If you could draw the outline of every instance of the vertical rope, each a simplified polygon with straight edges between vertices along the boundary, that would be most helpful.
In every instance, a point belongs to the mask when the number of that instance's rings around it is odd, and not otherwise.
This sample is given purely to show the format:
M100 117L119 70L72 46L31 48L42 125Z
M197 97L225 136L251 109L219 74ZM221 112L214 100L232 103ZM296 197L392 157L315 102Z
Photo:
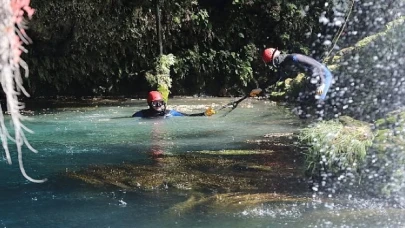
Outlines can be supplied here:
M351 14L353 9L355 0L352 0L350 8L349 8L346 16L345 19L344 23L340 28L337 34L334 38L333 40L333 44L330 50L326 56L324 58L325 61L330 55L334 49L339 39L345 28Z

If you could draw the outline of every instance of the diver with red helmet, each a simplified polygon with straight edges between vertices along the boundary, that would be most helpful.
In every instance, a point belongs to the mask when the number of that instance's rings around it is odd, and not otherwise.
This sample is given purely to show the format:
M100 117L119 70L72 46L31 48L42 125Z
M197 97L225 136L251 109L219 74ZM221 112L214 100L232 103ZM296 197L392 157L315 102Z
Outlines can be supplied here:
M316 112L319 120L324 117L324 101L328 91L332 83L333 75L326 66L311 57L300 54L292 53L294 54L285 54L274 48L268 48L263 51L262 58L265 63L272 63L277 69L279 76L278 81L290 77L294 77L295 73L304 71L311 76L309 87L316 85L315 93L311 88L309 92L305 91L297 98L300 103L300 107L296 111L300 118L307 118L311 116L308 111L309 106L306 102L316 99ZM285 71L290 71L291 74L285 73Z
M272 48L268 48L263 51L262 58L265 63L271 63L277 68L286 68L292 66L296 66L300 68L305 71L309 71L312 77L311 83L318 85L316 92L316 99L325 100L327 93L332 82L332 75L328 68L324 65L311 57L300 54L292 53L294 54L282 54L279 50ZM280 76L279 80L284 77ZM278 69L279 74L281 69Z
M147 101L149 108L150 109L147 109L141 110L133 114L132 117L152 118L159 117L181 116L210 116L214 114L216 113L213 109L209 108L204 112L200 113L190 114L182 113L175 110L170 110L166 109L166 102L165 102L161 93L157 91L150 91L148 94Z

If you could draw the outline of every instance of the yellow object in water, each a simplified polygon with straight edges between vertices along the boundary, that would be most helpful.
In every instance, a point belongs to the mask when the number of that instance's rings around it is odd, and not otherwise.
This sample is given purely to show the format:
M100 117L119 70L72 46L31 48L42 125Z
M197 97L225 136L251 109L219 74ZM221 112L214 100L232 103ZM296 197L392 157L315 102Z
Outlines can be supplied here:
M205 110L205 115L208 116L210 116L216 113L214 109L212 107L208 107L206 111Z

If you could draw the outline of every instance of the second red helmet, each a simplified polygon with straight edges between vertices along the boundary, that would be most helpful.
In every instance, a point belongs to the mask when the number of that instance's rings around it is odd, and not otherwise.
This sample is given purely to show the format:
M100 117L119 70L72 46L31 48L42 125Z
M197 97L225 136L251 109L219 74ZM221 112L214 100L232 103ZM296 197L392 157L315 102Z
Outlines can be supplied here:
M262 58L265 63L271 62L275 56L276 54L277 56L280 52L276 49L272 48L268 48L263 51Z
M148 102L163 100L163 98L160 92L156 91L150 91L148 95L147 102L150 103Z

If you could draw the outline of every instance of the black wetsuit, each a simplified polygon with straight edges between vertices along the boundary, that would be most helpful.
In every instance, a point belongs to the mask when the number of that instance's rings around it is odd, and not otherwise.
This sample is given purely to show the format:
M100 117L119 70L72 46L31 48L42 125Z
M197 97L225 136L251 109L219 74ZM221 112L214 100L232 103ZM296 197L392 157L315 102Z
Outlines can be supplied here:
M283 68L284 69L288 69L289 71L298 72L300 71L309 72L313 78L317 78L319 75L320 83L325 85L323 92L320 96L320 100L324 100L330 86L332 82L332 75L330 71L321 63L310 57L300 54L281 54L274 58L273 61L274 66ZM280 75L280 79L286 76L287 75Z

